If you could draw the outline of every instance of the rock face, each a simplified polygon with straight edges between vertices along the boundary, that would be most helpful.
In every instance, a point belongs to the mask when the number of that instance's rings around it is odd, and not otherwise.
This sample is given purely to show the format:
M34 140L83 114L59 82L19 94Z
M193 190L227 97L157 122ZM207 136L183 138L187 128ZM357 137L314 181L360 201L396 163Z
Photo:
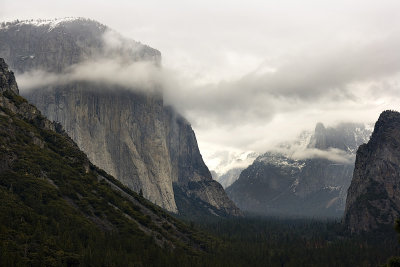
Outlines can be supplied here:
M241 214L226 194L221 185L211 179L211 175L200 154L195 135L189 123L171 108L164 105L162 95L155 92L142 92L119 86L86 81L76 81L32 90L24 94L34 104L50 119L61 123L67 132L94 164L102 168L136 192L142 191L144 196L153 202L172 212L186 214L191 205L197 205L204 213L225 216ZM100 56L111 58L115 55L129 62L149 61L159 66L161 58L158 51L142 44L118 36L118 45L108 45L110 30L105 26L93 21L81 19L44 22L22 22L5 25L0 30L0 55L10 59L11 65L21 72L29 71L37 69L54 70L61 73L72 64ZM190 203L179 207L175 198L179 198L179 203ZM112 32L114 42L116 33ZM25 65L26 60L31 63Z
M327 217L340 217L345 209L346 193L351 181L354 165L354 153L359 145L367 141L371 132L364 125L348 123L340 124L334 128L330 127L326 128L322 123L317 123L314 133L304 133L295 144L285 144L283 150L279 152L268 152L256 159L252 165L242 171L238 180L225 190L241 210L268 215Z
M1 92L10 91L16 94L19 94L19 92L17 84L15 80L15 76L14 76L13 72L9 71L8 66L5 62L4 59L1 59L0 62L0 88Z
M374 131L369 142L359 147L357 153L353 177L348 192L345 215L343 221L351 232L355 232L370 231L381 227L387 225L393 226L396 218L400 217L400 113L393 111L383 111L375 125Z

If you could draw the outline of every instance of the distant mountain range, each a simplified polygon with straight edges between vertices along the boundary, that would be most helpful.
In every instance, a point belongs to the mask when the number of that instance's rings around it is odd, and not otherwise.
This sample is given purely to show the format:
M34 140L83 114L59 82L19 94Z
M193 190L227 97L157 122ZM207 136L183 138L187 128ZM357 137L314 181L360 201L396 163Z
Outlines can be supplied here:
M325 217L341 217L344 211L347 192L353 174L355 154L358 146L368 141L373 129L367 125L352 123L343 123L333 127L326 127L321 123L317 123L314 132L303 132L296 142L283 144L278 149L266 153L258 157L253 164L241 172L239 179L226 189L229 196L242 210L255 213L267 215L298 216Z

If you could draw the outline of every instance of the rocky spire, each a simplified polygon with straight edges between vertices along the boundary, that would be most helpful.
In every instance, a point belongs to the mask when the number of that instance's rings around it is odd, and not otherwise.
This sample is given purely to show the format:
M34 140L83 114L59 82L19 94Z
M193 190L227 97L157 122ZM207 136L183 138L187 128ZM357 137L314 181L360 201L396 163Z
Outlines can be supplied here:
M3 58L0 58L0 88L1 92L3 92L7 90L9 90L17 94L19 94L18 86L17 85L14 75L14 73L8 69L8 65L5 62Z

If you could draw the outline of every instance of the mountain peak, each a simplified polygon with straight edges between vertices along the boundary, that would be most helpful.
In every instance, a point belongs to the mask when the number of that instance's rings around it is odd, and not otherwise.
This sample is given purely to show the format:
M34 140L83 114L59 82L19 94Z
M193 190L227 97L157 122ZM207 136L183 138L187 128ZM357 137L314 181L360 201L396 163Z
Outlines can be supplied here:
M377 133L383 130L386 130L388 124L396 123L400 121L400 113L396 111L392 110L384 110L380 115L377 122L376 122L374 130L374 134L375 132Z
M318 122L316 125L315 129L315 133L324 132L326 129L323 123L322 122Z
M324 125L320 122L319 121L316 125L315 130L314 137L315 145L314 143L315 148L320 149L327 149L328 147L327 142L326 129Z

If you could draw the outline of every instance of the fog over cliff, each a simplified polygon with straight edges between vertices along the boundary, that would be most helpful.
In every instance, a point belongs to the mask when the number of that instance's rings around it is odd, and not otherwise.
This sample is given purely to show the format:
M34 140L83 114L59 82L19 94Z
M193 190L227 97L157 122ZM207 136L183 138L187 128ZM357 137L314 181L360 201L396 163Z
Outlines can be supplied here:
M302 1L286 0L279 3L268 1L231 2L215 1L188 2L175 0L167 3L148 1L130 3L119 1L111 6L105 1L87 2L69 1L68 5L60 5L48 0L36 1L6 0L0 3L0 19L4 21L18 19L65 17L70 15L88 17L98 20L126 36L150 45L160 50L162 54L162 68L142 62L127 65L121 58L107 57L89 61L74 66L62 74L46 74L41 71L16 76L22 90L48 83L87 79L147 90L163 90L166 102L176 107L191 123L197 135L201 151L211 170L227 159L226 155L248 151L265 152L281 142L295 139L303 130L311 130L319 120L326 125L335 125L342 121L362 122L367 123L375 121L383 109L396 109L400 101L400 56L398 49L400 42L398 11L400 7L399 1L336 1L324 2L312 0ZM110 47L122 45L112 34L104 38ZM320 151L308 151L315 156ZM215 160L215 155L221 155L220 160ZM102 73L112 73L108 77Z
M160 91L164 88L169 88L168 80L166 72L154 63L154 60L136 61L130 58L131 54L144 48L141 44L137 44L133 41L128 42L128 40L112 30L106 30L101 38L102 42L100 52L94 51L92 55L87 59L67 67L61 72L48 71L41 69L36 69L25 72L17 72L19 83L23 91L54 85L60 85L80 81L86 81L95 82L101 84L115 85L138 91L151 92ZM39 22L35 21L22 21L21 24L57 24L68 19L44 20ZM33 60L36 55L29 55Z

